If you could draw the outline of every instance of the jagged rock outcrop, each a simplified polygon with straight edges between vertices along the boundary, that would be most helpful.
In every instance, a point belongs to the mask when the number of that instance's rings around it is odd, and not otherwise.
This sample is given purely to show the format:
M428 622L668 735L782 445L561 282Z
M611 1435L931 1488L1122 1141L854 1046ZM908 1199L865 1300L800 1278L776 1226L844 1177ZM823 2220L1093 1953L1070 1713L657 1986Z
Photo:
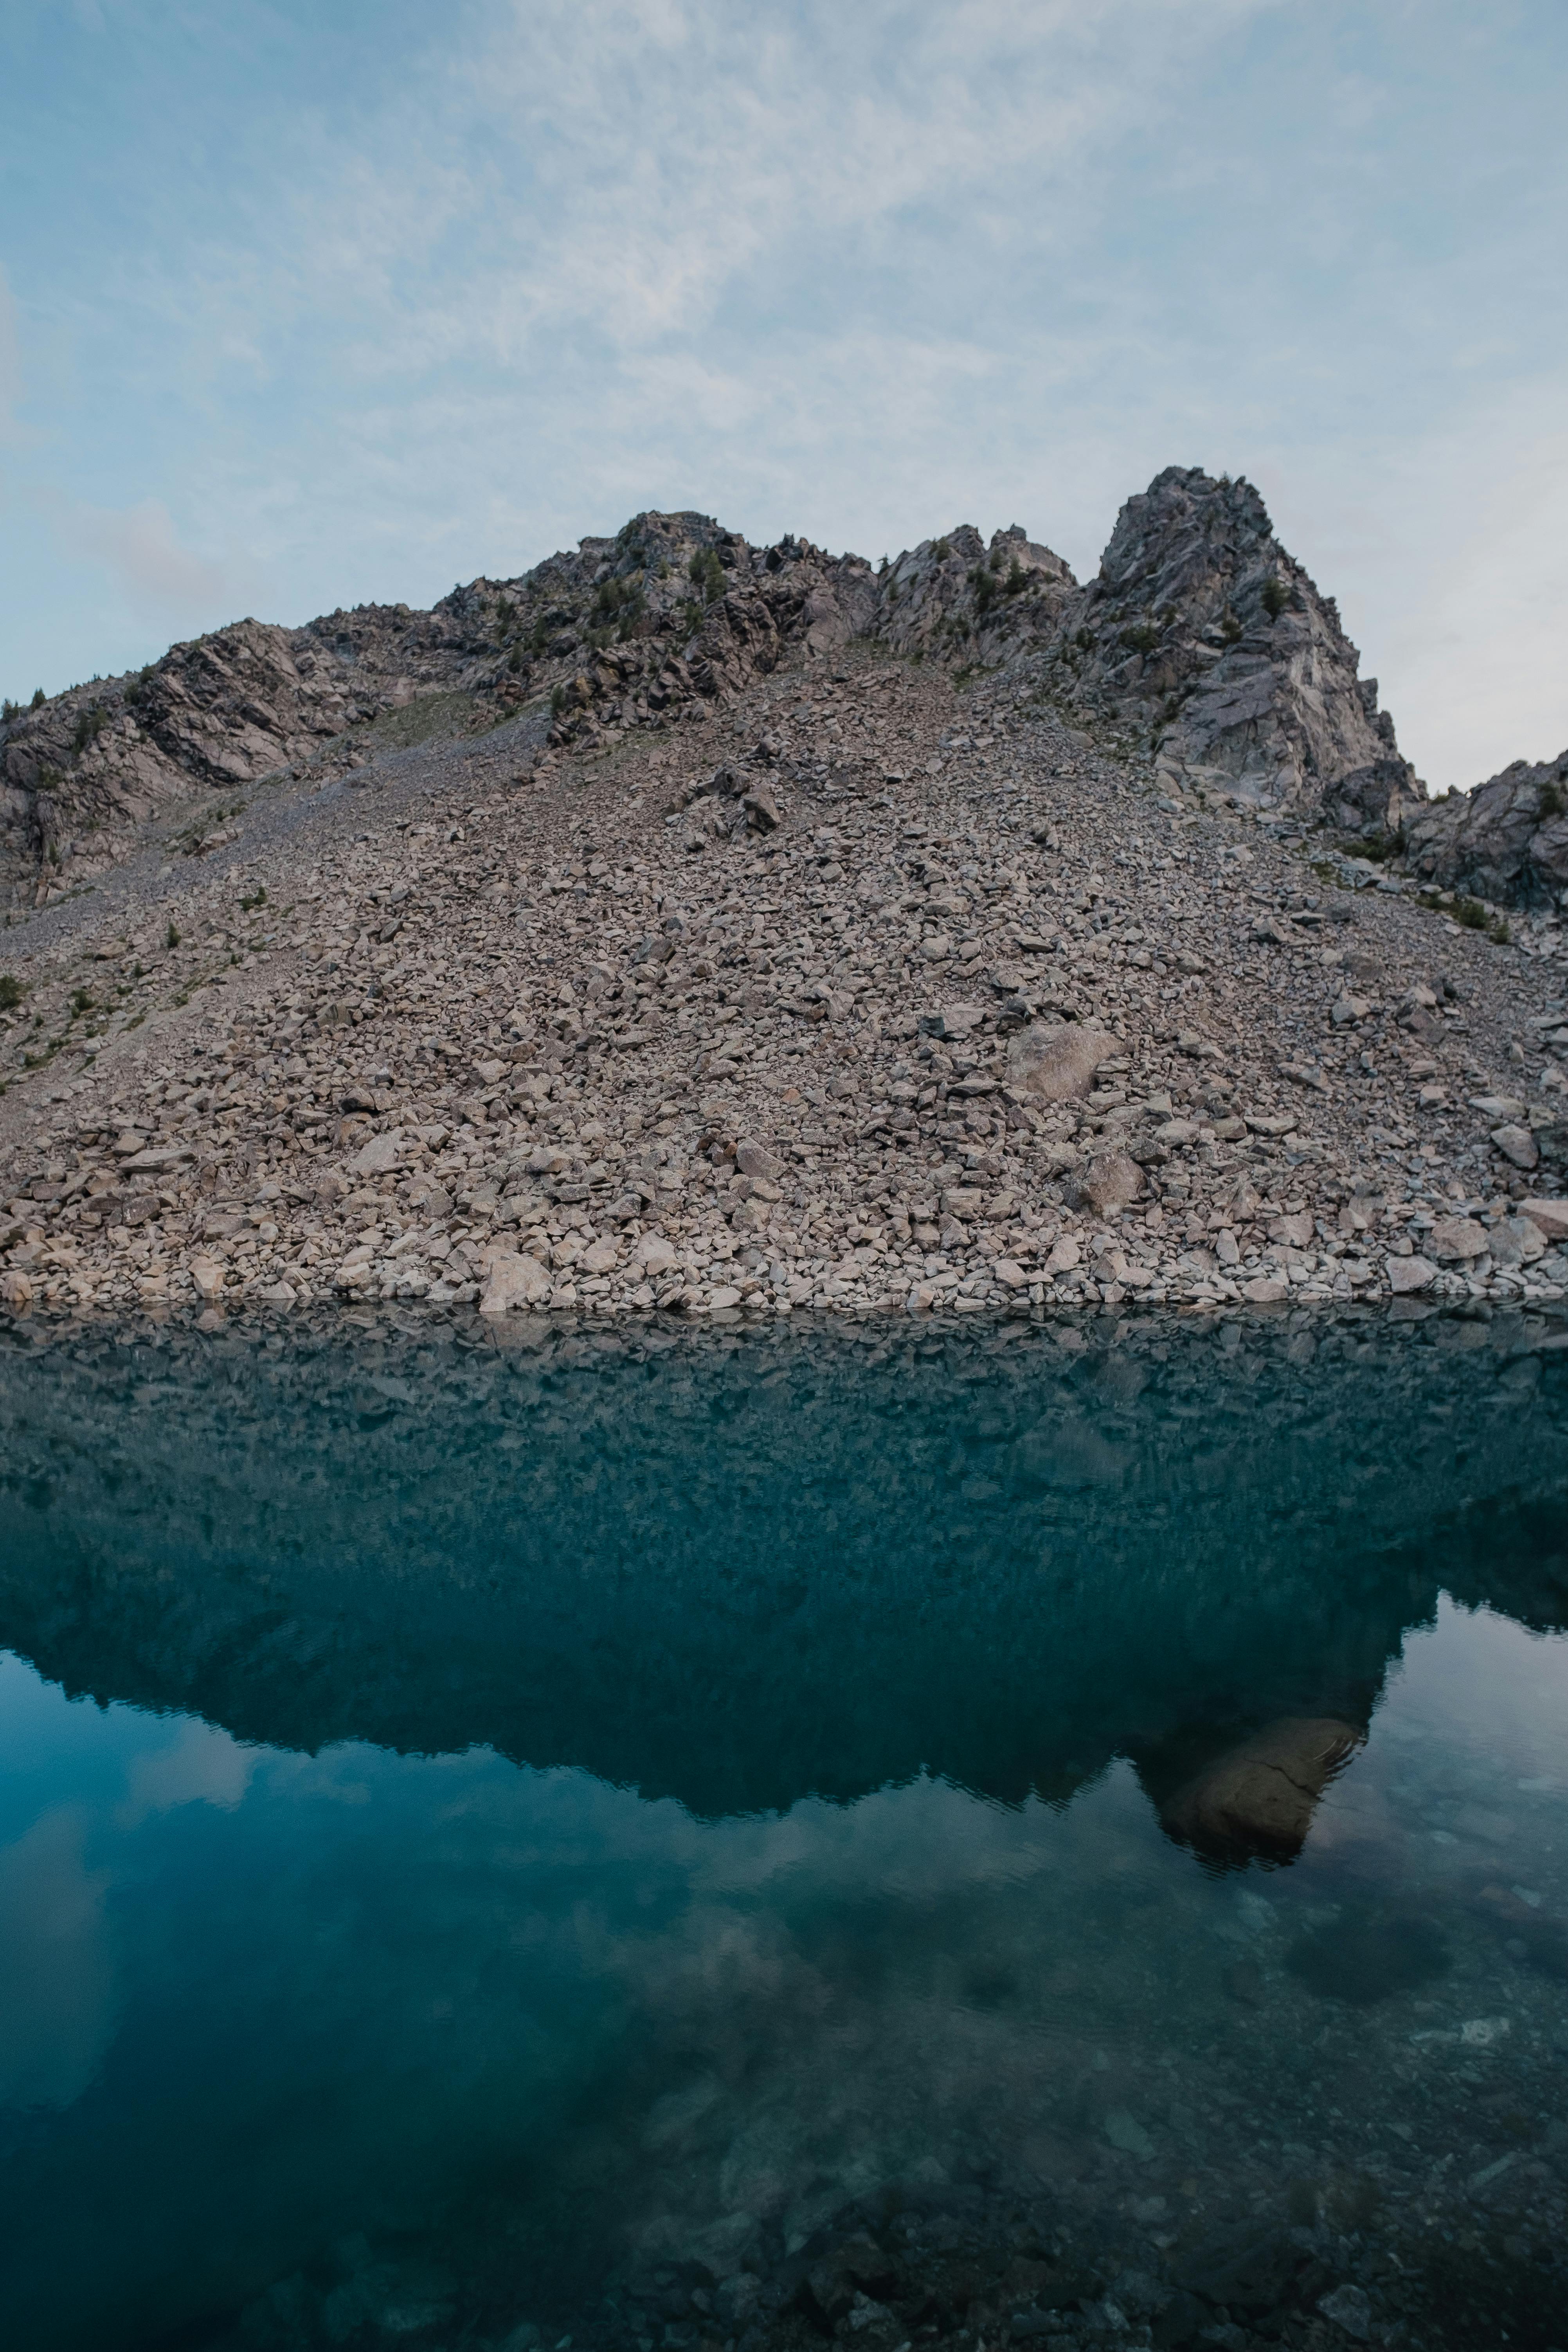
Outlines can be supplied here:
M1052 661L1062 699L1147 726L1172 780L1230 792L1251 804L1325 815L1347 830L1392 833L1424 798L1424 788L1398 752L1392 719L1378 709L1376 681L1358 678L1359 655L1343 633L1336 607L1279 542L1259 494L1249 483L1172 467L1123 507L1097 576L1068 602Z
M473 732L531 708L540 741L581 748L619 727L664 720L731 697L795 648L829 660L854 640L876 639L896 654L1013 671L1090 723L1110 719L1152 734L1167 779L1372 833L1396 831L1425 799L1328 601L1277 540L1252 486L1173 467L1123 508L1097 578L1080 588L1064 561L1015 525L985 541L966 524L880 567L788 535L764 550L696 511L639 513L612 538L590 537L513 579L460 585L426 614L381 604L338 612L293 631L247 619L177 647L140 673L80 687L27 711L7 705L0 723L0 889L37 903L96 875L129 853L149 824L194 814L187 848L222 839L222 810L204 798L288 769L342 772L394 742L433 731ZM410 718L407 706L448 697Z
M956 655L991 667L1014 661L1053 638L1076 581L1068 564L1047 547L1030 541L1020 525L995 532L988 546L972 526L963 525L900 556L879 578L880 603L876 632L896 653L942 657Z
M1408 866L1421 880L1503 905L1539 908L1568 903L1568 752L1537 764L1519 760L1468 794L1454 793L1418 810L1407 823L1405 836Z

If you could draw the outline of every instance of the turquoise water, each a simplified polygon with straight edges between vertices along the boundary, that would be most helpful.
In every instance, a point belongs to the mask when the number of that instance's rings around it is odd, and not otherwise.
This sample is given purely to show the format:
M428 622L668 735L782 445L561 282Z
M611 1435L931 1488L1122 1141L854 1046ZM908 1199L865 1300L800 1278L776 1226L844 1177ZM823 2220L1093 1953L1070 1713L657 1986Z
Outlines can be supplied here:
M763 2345L828 2325L801 2278L847 2231L870 2230L898 2272L838 2326L889 2351L919 2336L1067 2343L1353 2341L1560 2343L1568 2145L1568 1352L1539 1321L1215 1325L1107 1319L1007 1333L490 1337L415 1324L277 1339L20 1328L0 1355L0 2268L8 2345L222 2347ZM1300 1853L1181 1840L1182 1794L1261 1731L1330 1717L1362 1740L1314 1803Z

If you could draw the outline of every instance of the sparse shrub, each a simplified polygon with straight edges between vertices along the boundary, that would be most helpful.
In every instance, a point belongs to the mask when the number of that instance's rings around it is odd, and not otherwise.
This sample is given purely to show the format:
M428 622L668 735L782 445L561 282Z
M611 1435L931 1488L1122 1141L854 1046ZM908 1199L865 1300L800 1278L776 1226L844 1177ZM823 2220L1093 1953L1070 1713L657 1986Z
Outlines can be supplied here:
M1095 642L1092 631L1087 626L1082 626L1076 632L1074 642L1079 649L1086 652L1092 649Z
M255 893L240 897L239 904L242 909L247 912L267 905L267 893L264 886L258 886Z
M1016 558L1012 561L1005 583L1005 593L1010 596L1016 595L1026 586L1028 574Z
M1152 653L1161 642L1158 630L1150 624L1142 624L1123 628L1120 633L1120 642L1125 646L1143 656Z
M724 571L715 548L695 550L689 562L688 576L700 592L701 603L705 606L723 594L725 587Z
M69 1001L70 1010L75 1016L84 1014L95 1009L95 999L87 988L79 986L71 994Z
M1541 787L1539 800L1539 814L1542 821L1560 816L1568 812L1568 795L1562 782L1554 780L1547 782Z
M16 1010L21 1003L26 992L22 982L13 973L2 973L0 977L0 1010L6 1011Z
M1220 625L1221 636L1228 644L1235 644L1244 634L1244 624L1227 604L1223 614Z
M102 707L95 704L79 712L73 736L73 750L78 756L83 753L102 731L108 714Z
M550 708L552 714L558 717L566 705L569 690L564 684L561 683L556 685L552 690L550 698Z
M944 537L935 542L933 550L934 558L939 563L947 562L952 554L952 549L949 541Z
M172 919L168 922L165 937L165 946L172 950L177 949L181 942L181 935L175 923Z
M1483 931L1487 929L1489 919L1485 908L1479 900L1465 896L1458 899L1454 908L1454 919L1464 928Z
M0 724L7 724L21 714L22 706L7 698L0 705Z
M1487 935L1493 943L1500 946L1511 944L1511 929L1506 919L1499 915L1488 925Z
M31 698L30 708L35 710L43 707L47 699L45 691L40 685L35 691Z
M1261 593L1261 601L1270 619L1277 619L1289 603L1290 592L1286 583L1276 575L1265 581Z
M1000 585L993 571L979 565L969 576L973 590L978 618L983 622L1001 593Z

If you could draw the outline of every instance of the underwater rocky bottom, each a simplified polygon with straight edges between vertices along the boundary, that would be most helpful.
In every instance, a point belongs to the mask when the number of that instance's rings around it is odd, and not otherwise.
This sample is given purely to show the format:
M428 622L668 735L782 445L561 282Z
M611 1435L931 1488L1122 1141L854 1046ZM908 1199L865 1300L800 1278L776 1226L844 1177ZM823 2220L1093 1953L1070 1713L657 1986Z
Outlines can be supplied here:
M1379 1317L1217 1321L1152 1316L992 1328L594 1332L403 1317L240 1330L36 1321L0 1328L0 2283L8 2346L178 2352L597 2352L1198 2346L1568 2347L1568 1329L1536 1317Z

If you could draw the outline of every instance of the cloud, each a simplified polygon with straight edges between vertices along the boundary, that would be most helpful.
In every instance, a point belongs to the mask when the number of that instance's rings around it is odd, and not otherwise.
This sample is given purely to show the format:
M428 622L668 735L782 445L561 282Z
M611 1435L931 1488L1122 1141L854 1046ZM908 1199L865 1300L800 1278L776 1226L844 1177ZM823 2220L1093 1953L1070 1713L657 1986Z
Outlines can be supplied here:
M102 1908L109 1875L88 1871L82 1859L83 1821L74 1811L63 1807L44 1814L22 1838L0 1853L0 2105L64 2108L88 2089L114 2032L118 2003L114 1967L107 1941Z
M123 1826L134 1826L149 1816L199 1801L230 1812L241 1804L255 1771L259 1751L241 1746L230 1735L198 1719L183 1720L172 1747L136 1757L131 1768L127 1798L117 1817Z
M217 610L230 591L226 571L181 544L168 509L161 501L149 499L132 508L119 509L77 505L64 518L60 528L78 550L107 566L118 586L136 608L151 607L174 617Z

